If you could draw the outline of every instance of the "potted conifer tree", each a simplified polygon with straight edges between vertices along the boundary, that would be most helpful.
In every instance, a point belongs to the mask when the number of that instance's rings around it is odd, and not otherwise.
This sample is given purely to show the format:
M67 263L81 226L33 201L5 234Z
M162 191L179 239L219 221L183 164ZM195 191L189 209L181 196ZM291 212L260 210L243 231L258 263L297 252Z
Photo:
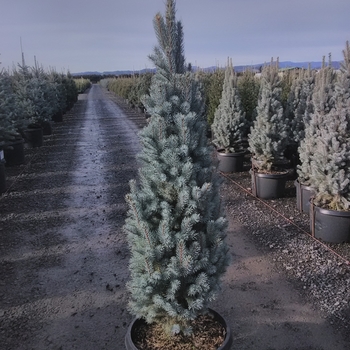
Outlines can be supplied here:
M243 73L238 80L238 90L241 102L242 109L245 113L245 123L246 129L244 135L244 140L245 148L247 148L247 137L249 133L254 121L256 118L256 108L258 103L258 99L260 86L260 80L256 77L253 69L246 69Z
M126 349L141 349L137 338L141 337L143 342L152 341L152 335L159 341L178 341L183 345L191 341L195 334L195 323L204 318L211 323L209 327L214 327L214 322L223 334L222 344L210 344L210 339L205 340L202 349L215 346L219 349L229 349L232 340L230 331L222 317L214 311L208 308L209 302L214 299L219 290L221 277L225 271L228 263L228 248L225 242L225 230L227 223L221 211L219 193L220 179L212 162L212 148L208 143L206 132L207 125L203 113L204 107L200 87L192 72L187 72L183 50L183 32L181 22L175 20L175 0L167 0L165 19L159 12L154 19L154 27L159 44L150 57L158 69L152 80L149 94L143 98L142 102L151 116L149 123L142 131L140 135L142 150L139 156L140 165L138 181L134 180L130 182L130 192L126 197L129 209L124 228L126 232L131 253L130 262L130 279L128 286L131 296L129 305L131 311L136 317L129 327L125 340Z
M243 112L237 86L237 78L232 65L232 60L228 59L223 86L222 96L218 107L214 115L214 120L212 126L213 138L213 142L217 148L217 154L219 161L218 170L225 172L239 172L243 170L243 163L245 152L242 144L246 127L245 113Z
M299 173L299 177L295 180L297 207L301 212L309 212L309 201L312 191L306 180L308 176L306 167L303 168L303 172L297 170L297 167L301 165L299 153L299 148L302 141L304 140L306 129L310 121L310 116L313 110L312 97L315 81L315 71L309 66L307 70L299 70L292 84L287 103L286 112L288 118L290 122L290 135L291 143L290 150L293 150L292 160L294 157L293 172ZM308 134L311 130L307 129Z
M206 102L207 108L207 112L206 110L208 124L211 126L213 122L214 118L215 112L220 102L220 99L222 95L223 84L225 76L225 71L217 66L215 71L208 74L208 82L204 85ZM211 134L211 129L210 132Z
M24 163L24 140L18 131L18 127L24 124L24 121L17 118L16 107L16 97L12 87L12 80L8 72L2 71L0 74L0 149L2 149L4 154L4 158L6 162L6 166L17 165Z
M0 193L4 192L6 188L5 163L5 154L4 152L9 142L13 141L17 134L13 122L13 114L14 96L11 90L11 85L10 76L4 71L0 71Z
M43 98L39 79L34 77L29 66L25 65L24 59L22 65L18 65L18 69L13 72L14 89L16 96L16 110L18 114L18 119L22 119L26 120L26 123L22 125L20 131L23 137L30 146L35 147L40 147L43 143L43 129L41 125L42 117L38 112L40 112L41 101Z
M327 122L327 118L319 117L327 115L334 106L334 98L333 93L337 75L331 64L331 57L329 57L328 67L325 61L325 57L323 57L321 69L313 76L305 81L305 85L302 85L306 95L309 92L305 102L304 123L304 132L300 140L300 144L298 148L300 163L297 167L298 178L295 183L297 198L297 208L303 212L309 213L310 207L310 199L314 194L314 190L311 185L312 167L312 161L315 154L316 144L316 139L322 128L322 123ZM309 82L313 85L308 87Z
M271 59L271 64L264 67L262 72L256 118L248 136L249 149L252 154L252 167L251 171L252 177L252 185L253 193L257 196L264 199L277 198L283 196L288 173L285 169L285 160L284 153L289 142L288 131L288 122L283 112L282 101L282 97L281 80L278 73L279 68L278 59L275 64Z
M312 143L314 150L310 160L310 173L309 180L315 196L311 199L310 210L311 229L314 236L325 241L336 243L350 242L350 47L347 41L345 50L343 50L344 60L341 66L340 73L335 75L336 79L334 83L327 76L334 74L330 66L318 79L317 89L319 101L314 97L315 109L311 121L317 131L312 140L306 140L305 143Z

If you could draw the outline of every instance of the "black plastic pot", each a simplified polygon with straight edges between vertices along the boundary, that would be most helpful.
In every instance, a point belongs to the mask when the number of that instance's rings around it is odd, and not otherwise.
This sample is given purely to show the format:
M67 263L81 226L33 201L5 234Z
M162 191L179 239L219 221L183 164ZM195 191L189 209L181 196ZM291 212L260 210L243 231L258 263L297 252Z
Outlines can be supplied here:
M34 148L35 147L41 147L43 144L43 130L41 126L29 126L28 128L23 131L24 136L25 140L29 145L30 146Z
M310 209L310 200L314 193L313 189L309 186L304 185L302 184L297 180L295 180L294 184L296 188L296 199L297 209L301 212L309 213Z
M279 173L259 173L252 168L250 171L252 178L252 193L257 197L263 199L270 199L279 198L283 197L285 190L285 185L289 174L288 171L283 172Z
M19 165L24 164L25 160L24 145L24 139L22 138L11 142L7 143L4 150L4 155L6 162L6 166L15 166Z
M243 164L245 153L244 151L240 152L232 153L226 153L221 150L217 150L217 156L219 161L218 170L227 173L235 172L239 172L243 171Z
M226 336L224 342L217 350L227 350L231 349L232 341L232 333L230 327L228 327L226 320L218 313L215 311L209 308L209 312L213 315L215 320L216 320L223 325L222 326L226 329ZM125 337L125 344L126 350L139 350L134 344L132 337L133 331L133 329L140 325L140 324L146 322L142 319L139 319L135 318L129 326Z
M337 211L325 209L315 206L311 200L310 205L310 225L311 231L313 236L326 242L333 243L350 243L350 211Z
M6 190L6 178L5 167L5 161L0 159L0 193L4 193Z

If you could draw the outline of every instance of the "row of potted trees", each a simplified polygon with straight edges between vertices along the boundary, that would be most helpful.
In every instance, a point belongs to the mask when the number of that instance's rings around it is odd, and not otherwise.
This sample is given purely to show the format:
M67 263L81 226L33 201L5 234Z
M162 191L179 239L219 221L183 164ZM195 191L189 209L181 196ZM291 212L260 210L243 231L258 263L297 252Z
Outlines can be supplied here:
M274 186L278 196L283 191L289 162L297 163L299 176L305 164L303 149L304 143L310 154L307 161L315 171L306 171L315 195L312 206L330 206L334 203L348 213L349 189L349 79L350 75L348 43L344 55L345 61L340 74L336 75L330 66L321 68L333 74L337 83L324 90L331 93L334 107L329 106L321 114L328 122L323 123L316 107L318 81L324 81L323 72L302 71L294 77L292 84L286 89L279 73L278 60L264 67L258 85L253 73L247 71L240 85L229 59L224 76L221 98L215 111L212 125L213 141L217 149L219 163L214 163L211 156L214 151L207 140L206 99L200 74L194 74L186 68L183 52L183 38L182 23L175 20L175 0L167 0L165 17L158 13L153 20L158 44L150 57L157 69L146 94L140 101L150 116L149 122L140 135L142 150L139 156L139 178L130 182L130 192L126 197L129 209L124 228L130 248L130 280L128 284L130 295L129 309L135 317L125 337L125 345L128 350L142 349L142 344L151 349L152 340L160 341L160 333L164 333L166 341L175 338L184 342L194 337L191 325L201 316L209 314L213 321L219 321L224 329L223 342L215 347L222 350L230 348L232 341L230 329L220 315L208 307L219 289L220 281L228 263L228 248L225 242L226 221L220 205L218 169L227 172L242 170L242 161L237 161L238 157L251 153L252 167L252 180L255 194L261 197L274 198L277 194L265 193L265 185L257 185L260 174L269 180L276 176L282 180L282 185ZM317 151L307 140L312 128L317 129L317 146ZM329 179L332 168L337 168L337 175L331 186L320 186ZM147 339L147 330L155 324L159 337ZM230 169L224 160L234 158L237 167ZM122 82L121 78L113 80L116 85ZM323 164L319 154L323 154Z
M282 196L289 173L286 169L294 166L298 178L295 184L297 188L297 206L299 210L310 212L310 229L315 236L325 241L338 243L350 241L350 101L350 51L348 41L343 52L344 58L340 71L335 71L332 67L330 58L327 66L324 57L322 68L317 72L310 69L298 71L293 78L287 100L283 103L282 90L282 80L279 73L278 60L264 67L260 79L260 88L255 118L248 134L246 148L244 148L245 134L247 127L234 71L231 62L227 65L221 100L212 125L213 141L216 146L220 161L219 170L226 172L242 171L241 159L237 168L237 158L243 157L245 153L250 152L252 165L251 171L253 193L260 198L268 199Z
M137 73L130 75L123 75L116 77L110 77L99 80L101 85L125 100L133 108L137 108L140 112L144 112L145 108L141 100L143 95L148 94L150 89L151 79L155 72L151 71L141 74ZM206 118L209 128L213 122L215 112L220 102L223 88L223 84L225 77L225 70L221 67L217 67L213 70L202 70L196 67L196 76L202 87L202 93ZM259 89L259 83L252 71L248 70L238 75L237 87L240 93L242 107L245 113L246 121L252 122L257 101ZM187 66L187 70L192 69ZM207 131L210 132L210 127Z
M48 135L52 133L52 122L59 122L63 121L63 114L72 107L77 100L79 89L87 88L89 86L86 81L80 80L76 82L70 74L61 74L54 71L45 72L44 69L35 62L34 66L30 67L25 64L23 59L22 65L19 65L10 72L3 69L0 73L0 189L0 193L4 192L6 188L5 166L19 165L24 163L24 144L26 143L30 147L40 147L43 142L43 135Z
M130 107L139 109L140 112L144 112L145 108L141 100L142 96L149 93L151 82L152 77L154 73L150 71L142 74L138 74L125 76L121 76L112 78L105 78L100 81L100 85L124 99L130 106Z
M140 135L142 150L139 156L139 178L130 182L130 192L126 197L129 209L124 228L130 248L130 280L128 284L130 295L129 309L135 317L124 339L127 350L142 349L142 344L151 349L153 340L160 344L160 333L164 333L166 341L175 338L184 342L194 337L191 326L198 317L209 314L213 321L219 321L224 329L223 343L215 345L218 350L229 349L232 343L231 332L224 319L209 307L220 286L220 280L228 263L228 248L225 242L226 221L220 203L217 164L212 161L212 149L206 137L206 108L201 77L186 69L183 53L183 40L182 23L175 20L175 0L167 0L165 19L160 13L154 17L154 26L158 43L151 58L157 69L146 95L140 100L150 117L149 122ZM318 207L326 211L334 207L340 212L349 214L349 131L350 51L347 43L341 72L336 75L330 64L317 73L310 70L298 72L287 90L279 73L278 60L264 67L256 90L256 79L252 72L246 71L244 79L250 88L242 89L229 60L224 74L221 99L215 112L212 125L213 139L219 158L218 169L227 172L243 170L237 158L250 152L252 164L252 182L255 194L260 197L273 198L280 196L284 189L289 163L294 162L300 182L304 171L314 194L310 207ZM330 232L332 242L336 225L323 226L317 217L311 221L312 229ZM276 177L283 182L266 193L266 184L258 185L260 177L274 181ZM155 324L159 337L147 338L147 330ZM234 157L237 168L232 169L223 161ZM349 242L349 223L345 223L348 235L340 240ZM323 235L315 232L317 237L327 240Z

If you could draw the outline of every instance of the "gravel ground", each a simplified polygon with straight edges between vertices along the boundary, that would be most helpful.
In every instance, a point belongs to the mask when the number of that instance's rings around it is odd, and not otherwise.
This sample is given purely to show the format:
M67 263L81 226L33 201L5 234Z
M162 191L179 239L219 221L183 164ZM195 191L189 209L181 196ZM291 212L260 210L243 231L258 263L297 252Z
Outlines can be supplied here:
M277 270L284 273L302 293L305 297L324 313L325 317L341 331L349 341L350 309L350 244L331 244L321 242L311 236L309 226L309 213L299 213L296 207L296 196L293 177L287 182L285 194L283 198L271 200L262 200L255 197L251 194L251 178L248 172L250 165L248 156L245 163L245 171L241 173L223 174L226 180L224 193L227 200L228 212L233 216L235 220L239 221L256 243L260 249L265 252Z
M121 228L124 222L126 209L124 197L128 190L128 181L137 175L135 156L138 151L137 130L145 124L145 116L129 108L122 100L94 85L88 94L82 94L73 109L64 116L64 122L55 124L52 135L45 137L44 146L39 149L26 149L25 165L7 168L7 192L0 197L0 350L33 349L37 350L80 349L89 350L108 349L123 349L124 337L132 317L126 310L128 295L124 285L128 277L128 248ZM308 215L297 212L293 180L288 181L285 197L277 200L262 201L252 196L250 191L249 160L248 156L243 173L223 174L222 195L230 225L228 237L233 259L223 284L223 296L214 303L214 308L221 312L233 329L234 349L242 350L279 349L318 350L349 349L350 300L350 245L324 245L308 235Z

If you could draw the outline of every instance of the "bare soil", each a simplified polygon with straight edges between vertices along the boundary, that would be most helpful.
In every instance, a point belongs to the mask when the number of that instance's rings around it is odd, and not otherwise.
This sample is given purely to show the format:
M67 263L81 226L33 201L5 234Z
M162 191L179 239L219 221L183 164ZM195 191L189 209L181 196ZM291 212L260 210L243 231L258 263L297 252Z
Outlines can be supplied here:
M62 123L53 124L53 134L45 137L43 146L39 148L26 148L25 165L6 168L7 190L0 198L0 350L64 350L73 349L96 350L124 349L124 338L132 317L127 310L128 295L125 285L129 275L128 270L129 251L122 229L127 209L124 198L129 189L128 181L137 176L138 131L146 123L145 116L127 108L125 103L98 85L93 85L88 93L80 95L78 101L71 111L65 114ZM344 286L350 278L348 265L328 252L316 255L325 248L294 227L291 222L307 229L307 216L296 212L291 180L286 198L268 202L269 207L252 196L249 191L249 173L223 175L222 195L230 225L227 238L231 249L232 261L223 280L221 294L211 307L225 317L233 332L233 349L274 349L343 350L350 349L347 336L350 314L348 305L349 293ZM296 251L302 251L301 244L320 261L333 261L337 269L333 284L327 279L328 292L318 295L315 291L323 291L321 284L311 285L309 275L310 265L322 280L326 280L307 258L296 257ZM337 251L347 257L348 247L339 247ZM336 306L340 295L345 300Z

